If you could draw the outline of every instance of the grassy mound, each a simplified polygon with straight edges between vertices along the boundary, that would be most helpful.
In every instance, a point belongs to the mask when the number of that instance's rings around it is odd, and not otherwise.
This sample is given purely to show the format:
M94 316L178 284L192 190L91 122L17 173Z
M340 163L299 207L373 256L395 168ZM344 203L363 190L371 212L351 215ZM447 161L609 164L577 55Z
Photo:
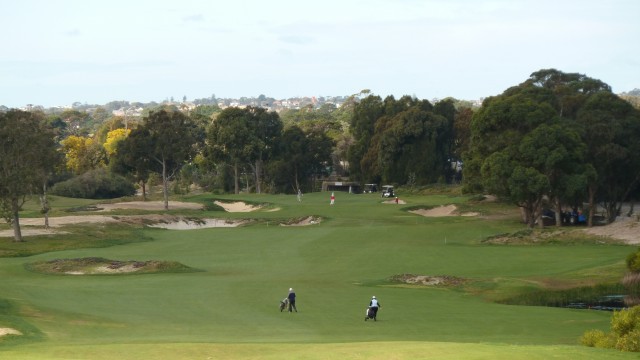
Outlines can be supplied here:
M176 273L195 272L196 270L177 262L169 261L158 261L154 260L144 261L136 261L132 260L126 261L113 260L97 257L90 257L86 258L64 259L56 259L48 261L42 261L26 264L25 267L31 271L46 274L87 275L124 274Z

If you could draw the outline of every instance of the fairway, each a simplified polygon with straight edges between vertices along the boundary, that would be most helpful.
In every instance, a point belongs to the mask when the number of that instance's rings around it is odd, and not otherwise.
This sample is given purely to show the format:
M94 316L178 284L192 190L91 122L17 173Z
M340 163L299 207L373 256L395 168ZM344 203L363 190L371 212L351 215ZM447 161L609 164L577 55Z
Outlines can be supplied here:
M108 247L68 250L18 258L0 258L0 299L7 305L0 308L0 327L21 327L30 334L21 340L0 341L0 359L204 359L211 358L406 359L425 358L522 359L573 358L578 359L637 358L629 354L580 347L578 338L588 329L609 329L610 312L502 305L489 299L535 286L549 279L569 282L581 278L602 276L603 282L623 276L625 256L635 248L627 246L598 244L521 246L485 245L480 241L490 235L515 231L524 227L513 214L490 217L502 208L489 204L477 204L484 216L425 217L406 212L407 207L467 203L466 197L434 196L403 196L404 204L384 204L378 194L356 195L337 192L335 205L330 206L328 193L311 193L298 202L294 195L192 196L186 200L209 204L215 200L244 201L267 206L261 210L237 214L203 209L198 216L252 219L252 223L242 227L187 230L144 229L144 234L152 240ZM86 257L101 257L116 260L174 260L199 271L187 273L175 273L108 275L46 275L27 271L24 266L34 261ZM457 287L414 286L391 283L388 278L401 273L465 278L465 284ZM298 313L279 312L278 304L292 286L297 294ZM382 304L377 321L363 321L366 307L374 294ZM319 217L319 223L306 226L279 226L280 222L309 216ZM27 237L27 241L38 241L38 237Z

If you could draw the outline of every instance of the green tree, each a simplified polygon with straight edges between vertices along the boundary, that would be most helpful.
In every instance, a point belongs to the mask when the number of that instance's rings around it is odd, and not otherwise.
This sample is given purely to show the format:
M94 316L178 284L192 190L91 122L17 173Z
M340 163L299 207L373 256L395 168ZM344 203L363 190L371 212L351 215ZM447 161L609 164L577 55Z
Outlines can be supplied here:
M209 146L207 152L214 162L221 162L230 164L234 173L234 184L235 192L239 194L239 182L240 168L246 165L252 168L255 180L256 192L260 194L264 163L270 159L281 135L282 129L282 123L276 112L268 112L262 108L247 107L242 109L236 108L228 108L222 111L209 128L207 139Z
M249 161L251 154L250 135L248 113L243 109L232 107L225 109L218 115L209 128L207 134L207 147L206 152L212 163L219 163L228 164L233 169L234 187L234 193L239 194L239 185L240 167L245 163Z
M195 154L196 147L194 133L195 127L190 118L184 114L178 111L170 111L164 110L152 111L144 120L141 131L148 133L148 139L144 140L147 146L140 147L147 150L146 157L150 160L150 164L156 164L152 169L162 175L163 188L164 206L165 210L169 209L168 201L168 183L177 173L186 161L190 161ZM134 140L140 140L140 136L136 136Z
M311 180L314 175L326 175L331 161L331 154L334 143L332 139L320 130L311 130L307 133L297 126L290 126L284 130L281 140L277 149L276 158L270 169L271 177L279 191L287 192L292 191L296 194L298 190L305 191L310 191L311 186L307 184L305 180Z
M262 108L250 107L246 109L250 114L249 119L249 126L251 137L250 142L252 149L250 156L250 160L252 160L255 178L256 189L256 193L262 193L262 176L264 163L272 157L276 146L279 142L281 136L283 125L281 120L276 112L268 112Z
M528 80L517 86L508 89L501 95L486 99L482 107L474 115L471 127L471 140L464 167L466 189L473 191L492 189L497 194L515 201L519 201L514 195L524 193L506 185L518 185L508 181L515 174L532 176L532 179L523 179L519 186L529 185L531 191L543 191L553 201L558 217L563 204L574 206L582 203L587 193L589 201L589 225L591 227L597 201L605 204L609 221L613 221L620 208L620 203L636 188L640 178L640 146L636 140L640 134L640 114L632 106L612 93L608 85L599 80L573 73L564 73L551 68L533 73ZM525 166L526 171L515 171L518 166ZM543 187L542 177L547 179Z
M472 189L483 189L510 201L524 209L524 221L532 227L541 215L543 198L547 195L560 194L559 186L563 183L560 178L565 179L576 174L580 170L570 165L575 161L580 161L583 148L577 136L568 129L559 125L547 127L551 124L560 124L560 118L554 106L555 98L549 88L524 85L508 89L502 95L485 100L483 106L475 113L472 121L470 150L465 161L465 184ZM565 144L575 148L566 150Z
M150 133L148 129L140 126L133 129L126 138L122 141L117 142L115 154L110 161L110 167L114 172L132 177L135 182L140 183L142 191L143 200L146 200L146 185L153 167L151 155L153 150L152 146Z
M619 213L623 202L627 200L630 194L637 186L640 180L640 145L637 140L640 136L640 111L624 100L609 92L601 92L591 96L577 114L577 122L581 125L583 141L587 144L588 152L587 161L595 168L596 176L590 178L589 187L589 199L590 209L595 209L596 201L604 204L608 222L613 222ZM589 215L589 223L592 224L593 210Z
M372 178L376 172L371 170L372 161L367 162L364 158L370 147L376 145L371 142L375 132L376 122L381 118L384 113L384 106L380 97L371 95L363 99L354 106L353 113L350 124L350 129L354 139L353 143L349 149L347 155L350 166L350 175L354 180L362 182L374 181L377 180ZM362 162L369 163L368 167Z
M39 114L10 109L7 113L0 113L0 161L0 210L3 216L13 227L15 241L23 241L19 221L19 213L25 201L27 195L41 193L49 175L54 171L58 159L53 131L44 125L44 118Z

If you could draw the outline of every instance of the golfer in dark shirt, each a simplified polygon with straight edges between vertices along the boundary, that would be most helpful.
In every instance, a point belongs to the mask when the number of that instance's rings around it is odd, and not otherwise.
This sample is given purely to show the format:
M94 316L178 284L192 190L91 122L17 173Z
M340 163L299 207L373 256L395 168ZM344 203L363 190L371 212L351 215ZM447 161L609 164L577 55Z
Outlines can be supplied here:
M288 297L289 302L289 306L288 311L291 312L294 310L297 312L296 303L295 304L296 299L296 295L292 287L291 289L290 287Z

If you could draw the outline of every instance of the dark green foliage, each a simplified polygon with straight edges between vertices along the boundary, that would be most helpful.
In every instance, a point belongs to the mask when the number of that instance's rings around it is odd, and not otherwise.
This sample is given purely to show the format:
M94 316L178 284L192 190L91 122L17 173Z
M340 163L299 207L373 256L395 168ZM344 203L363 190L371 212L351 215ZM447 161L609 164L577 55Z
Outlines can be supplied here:
M43 114L10 109L7 113L0 113L0 215L11 223L17 224L19 220L19 213L27 195L43 193L46 182L60 160L54 140L54 131L45 123ZM20 231L17 226L14 230L14 241L23 241Z
M452 100L444 100L434 106L427 101L405 96L397 100L390 96L381 101L379 97L369 96L356 105L351 127L355 142L349 150L349 156L352 177L363 182L379 182L401 184L421 185L438 182L452 177L450 162L453 146L453 127L456 111Z
M261 193L263 167L273 157L282 135L282 123L277 113L269 112L262 108L249 107L241 109L233 107L229 107L222 111L208 129L207 134L207 146L205 150L207 157L211 163L228 165L234 178L234 192L239 194L240 186L240 177L243 170L247 171L252 170L256 193Z
M99 199L107 199L134 195L136 190L133 184L128 180L122 176L109 172L103 168L90 171L66 181L55 184L51 190L51 194L62 196L76 198Z
M640 249L639 249L634 252L629 254L626 259L626 261L627 269L632 272L639 273L640 273Z
M471 192L486 191L511 201L524 209L526 221L532 227L540 214L543 198L548 198L558 215L564 206L573 207L588 199L592 210L596 200L604 203L610 219L614 219L620 203L635 187L640 179L640 146L636 140L640 133L640 115L627 103L611 93L610 87L602 82L580 74L566 73L551 69L534 72L527 81L485 101L482 107L473 116L469 149L465 156L464 178L466 190Z
M306 132L296 126L290 126L282 133L282 140L277 146L274 159L269 166L267 171L277 192L290 193L296 193L298 189L307 192L312 190L310 179L315 175L327 175L331 164L331 153L334 143L323 131L312 129Z

